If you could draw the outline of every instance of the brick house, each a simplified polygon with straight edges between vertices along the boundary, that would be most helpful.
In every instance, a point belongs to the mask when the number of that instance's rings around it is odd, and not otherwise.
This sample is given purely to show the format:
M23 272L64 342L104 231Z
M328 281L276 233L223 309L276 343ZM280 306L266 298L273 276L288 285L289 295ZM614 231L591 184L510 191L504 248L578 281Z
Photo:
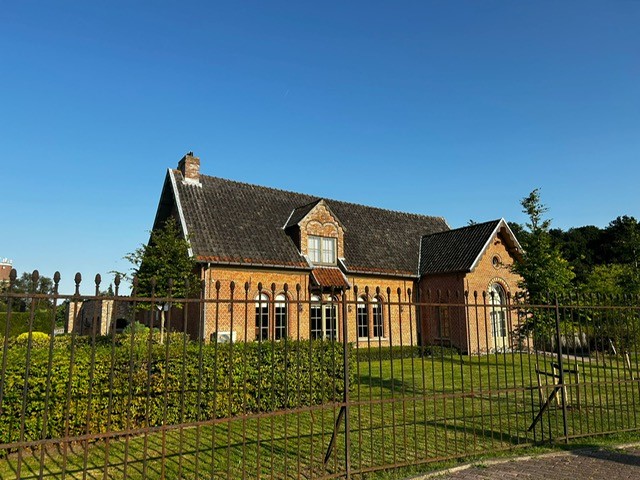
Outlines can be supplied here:
M9 282L10 277L10 273L13 267L12 260L5 258L0 258L0 285Z
M193 338L231 338L242 340L293 338L343 338L341 314L347 314L347 340L362 344L391 345L439 342L447 335L447 344L465 351L481 351L502 346L504 338L474 344L467 339L471 333L464 309L444 309L422 304L428 296L451 289L462 290L495 291L502 299L517 289L517 279L508 267L521 248L506 222L499 220L452 230L442 217L404 213L242 183L200 174L200 159L189 153L180 160L178 168L167 171L153 228L160 228L167 218L175 217L191 245L189 254L197 260L197 274L204 282L204 307L188 309L183 326ZM217 308L212 298L229 299L232 280L235 284L234 298L240 300L233 308ZM434 315L448 315L446 323L434 323Z

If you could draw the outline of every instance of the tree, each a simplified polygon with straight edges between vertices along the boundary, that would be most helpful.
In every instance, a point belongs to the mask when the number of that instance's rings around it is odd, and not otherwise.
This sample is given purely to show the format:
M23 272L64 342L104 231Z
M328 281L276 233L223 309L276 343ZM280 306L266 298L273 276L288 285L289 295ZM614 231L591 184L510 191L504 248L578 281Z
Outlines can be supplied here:
M31 293L47 295L52 295L54 290L54 282L51 278L44 276L39 276L35 282L34 281L32 273L24 272L15 280L13 287L13 293ZM18 310L23 311L27 310L30 307L32 299L28 297L17 299L14 304ZM52 303L50 299L36 299L34 307L35 309L51 307Z
M611 221L604 231L602 242L604 253L604 263L612 263L629 264L638 269L640 262L640 223L634 217L626 216L618 216L615 220Z
M171 217L165 221L161 228L152 231L148 244L141 246L133 252L124 257L133 264L132 276L137 277L136 297L156 297L187 298L198 291L198 279L195 273L196 264L194 259L189 256L188 251L190 245L188 239L185 239L177 222ZM161 324L161 342L164 332L164 313L170 305L160 301L157 305L161 307L163 312ZM150 303L141 302L138 308L147 309L152 308ZM178 304L174 306L180 307L182 305ZM173 283L170 287L170 279Z
M524 235L521 236L521 243L524 251L521 257L514 264L513 270L520 275L522 279L518 286L526 290L530 304L541 304L547 302L548 294L561 294L569 288L574 275L569 264L562 256L558 247L553 245L550 233L551 220L545 218L548 208L541 202L539 189L535 189L526 197L522 199L521 204L529 219L525 226Z
M537 305L543 305L548 303L550 294L561 294L569 287L574 276L569 264L562 256L558 247L553 244L550 232L551 221L545 218L548 208L541 202L539 189L535 189L526 197L521 200L523 211L529 217L520 236L520 242L523 248L522 255L515 260L512 268L522 279L518 284L526 293L530 307L519 310L520 318L518 332L522 339L534 333L534 343L547 342L553 327L554 319L552 312L547 309L533 307Z

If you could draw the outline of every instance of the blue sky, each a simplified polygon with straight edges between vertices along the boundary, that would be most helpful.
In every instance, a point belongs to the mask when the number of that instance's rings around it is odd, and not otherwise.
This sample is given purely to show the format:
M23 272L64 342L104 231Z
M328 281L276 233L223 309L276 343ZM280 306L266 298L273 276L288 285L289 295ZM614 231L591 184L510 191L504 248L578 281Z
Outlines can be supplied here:
M0 257L10 257L19 271L39 270L50 277L59 269L67 291L77 270L83 272L88 293L94 274L129 268L122 256L147 240L167 167L174 167L185 152L192 150L200 157L205 174L402 211L444 216L453 227L499 217L523 222L518 201L538 186L557 228L592 224L603 226L620 214L640 216L640 1L568 1L264 2L20 1L0 4L0 159L2 163L4 227L0 236Z

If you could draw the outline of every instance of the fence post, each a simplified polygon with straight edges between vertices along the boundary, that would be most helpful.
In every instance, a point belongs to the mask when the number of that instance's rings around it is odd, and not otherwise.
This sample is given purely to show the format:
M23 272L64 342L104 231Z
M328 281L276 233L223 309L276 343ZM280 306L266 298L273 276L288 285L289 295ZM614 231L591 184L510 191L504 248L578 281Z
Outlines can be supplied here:
M345 432L345 444L344 448L345 464L345 470L346 478L350 479L351 470L350 465L350 412L349 403L350 399L349 392L350 388L349 379L349 359L348 328L347 315L348 311L347 304L347 295L346 290L343 290L342 299L342 321L343 365L344 391L343 393Z
M555 305L555 316L556 336L558 360L559 372L559 382L561 386L560 390L561 394L562 402L563 430L565 443L568 443L568 430L567 407L567 395L565 385L564 370L562 353L562 349L560 325L560 314L558 298L557 294L554 295Z

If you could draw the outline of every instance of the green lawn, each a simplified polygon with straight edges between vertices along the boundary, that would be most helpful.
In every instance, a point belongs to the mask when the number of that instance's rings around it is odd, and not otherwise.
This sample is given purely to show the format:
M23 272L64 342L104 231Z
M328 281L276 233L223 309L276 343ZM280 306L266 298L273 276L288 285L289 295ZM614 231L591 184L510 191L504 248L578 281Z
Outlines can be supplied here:
M515 353L474 357L451 355L354 363L356 382L351 388L350 411L351 468L354 473L374 472L391 466L442 461L512 449L562 437L564 431L562 409L553 402L532 431L527 431L540 408L535 368L550 372L555 357ZM340 407L334 403L312 408L305 407L260 418L251 415L192 426L169 426L165 429L90 443L76 442L69 445L51 444L47 448L13 453L0 461L0 478L186 478L313 478L344 473L344 423L340 427L335 449L326 466L323 461ZM638 375L636 358L630 371L621 357L594 356L590 358L566 358L564 367L580 369L580 384L568 386L567 429L570 437L637 429L640 412L639 383L630 377ZM551 382L551 378L543 376L543 382ZM566 382L574 382L572 375Z

